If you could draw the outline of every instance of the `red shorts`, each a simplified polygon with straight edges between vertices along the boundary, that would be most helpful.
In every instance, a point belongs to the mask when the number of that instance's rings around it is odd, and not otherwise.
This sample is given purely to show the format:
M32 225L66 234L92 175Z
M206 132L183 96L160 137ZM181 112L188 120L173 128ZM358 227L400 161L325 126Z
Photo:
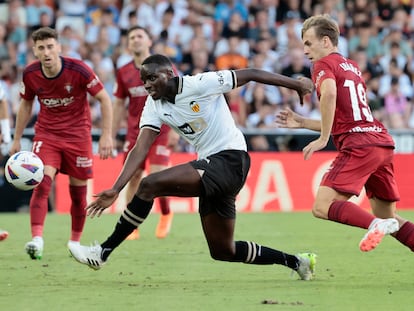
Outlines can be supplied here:
M170 160L171 150L168 146L168 131L162 131L157 137L150 149L147 156L146 161L141 165L141 169L145 169L147 161L151 165L156 165L167 166L170 164ZM133 147L136 141L126 140L124 147L124 162L128 154Z
M394 176L393 158L394 154L394 149L376 146L368 146L370 147L356 148L340 152L331 165L328 171L324 176L321 182L321 185L330 187L339 192L355 195L359 195L364 185L368 198L376 197L382 200L391 202L398 201L400 197L397 185Z
M59 172L81 180L89 179L93 177L93 163L92 144L92 140L88 139L82 142L71 142L42 140L37 140L35 136L33 143L32 151L38 155L42 160L44 164L56 168Z

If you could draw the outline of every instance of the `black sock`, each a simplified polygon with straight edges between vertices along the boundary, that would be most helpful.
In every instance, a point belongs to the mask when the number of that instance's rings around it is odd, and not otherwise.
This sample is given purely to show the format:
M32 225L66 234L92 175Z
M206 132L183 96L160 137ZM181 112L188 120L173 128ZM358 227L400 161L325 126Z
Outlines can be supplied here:
M255 242L245 241L236 241L235 244L236 248L235 261L251 264L263 265L278 264L286 266L292 269L296 270L298 266L298 260L296 256L285 253L280 251L256 244Z
M109 236L107 240L101 244L103 250L101 256L103 260L106 260L110 253L126 239L130 233L140 225L145 220L149 213L153 205L153 201L149 202L141 199L136 196L134 196L131 202L127 206L120 217L111 236Z

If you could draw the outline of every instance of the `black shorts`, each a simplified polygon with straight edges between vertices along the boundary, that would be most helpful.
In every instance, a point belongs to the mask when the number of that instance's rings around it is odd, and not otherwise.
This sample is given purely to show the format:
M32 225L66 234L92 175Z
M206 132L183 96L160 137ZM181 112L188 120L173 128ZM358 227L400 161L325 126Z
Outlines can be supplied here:
M201 178L203 186L203 192L200 196L199 201L199 212L202 217L211 213L216 213L225 218L235 218L236 214L235 201L237 195L245 183L248 172L250 168L250 158L247 152L239 150L226 150L210 156L205 159L191 161L190 163L195 169L204 171Z

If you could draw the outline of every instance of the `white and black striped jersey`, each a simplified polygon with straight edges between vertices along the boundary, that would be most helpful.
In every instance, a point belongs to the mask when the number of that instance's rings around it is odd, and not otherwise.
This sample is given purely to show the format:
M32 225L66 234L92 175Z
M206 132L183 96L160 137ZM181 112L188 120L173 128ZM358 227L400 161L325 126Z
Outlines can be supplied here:
M193 76L178 77L178 93L175 98L175 103L171 103L165 100L155 100L148 96L140 122L140 128L150 128L156 131L160 130L162 124L166 123L188 142L195 147L199 159L201 159L224 150L247 150L246 142L242 133L237 127L232 116L225 98L223 94L237 87L237 80L234 71L228 70L201 73Z

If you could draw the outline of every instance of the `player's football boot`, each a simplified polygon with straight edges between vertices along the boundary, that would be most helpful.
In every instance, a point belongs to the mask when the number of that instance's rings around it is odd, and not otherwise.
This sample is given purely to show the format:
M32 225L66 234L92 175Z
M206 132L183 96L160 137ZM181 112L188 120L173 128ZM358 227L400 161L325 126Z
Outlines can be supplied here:
M38 260L42 259L43 253L44 244L43 239L42 237L34 237L32 240L27 243L26 242L25 249L26 253L30 256L30 258L34 260Z
M6 239L7 239L7 238L9 234L7 231L0 229L0 241L2 241Z
M71 254L75 260L82 264L84 264L95 270L99 270L105 263L101 256L103 249L99 243L95 242L95 245L89 246L85 246L75 243L68 243L68 247Z
M296 255L298 259L299 263L298 267L296 271L302 280L306 280L306 281L310 280L314 277L316 262L316 254L312 253L301 253Z
M391 234L399 230L399 224L397 220L393 218L386 219L375 219L368 228L368 232L364 236L360 242L359 246L361 251L367 252L372 250L376 248L377 246L382 240L385 235Z
M171 210L170 213L165 215L161 214L159 222L156 229L156 237L160 239L164 238L169 234L171 227L173 217L173 213Z
M128 236L126 239L127 240L138 240L140 237L140 233L138 227L137 229L133 229L135 230L130 234Z

